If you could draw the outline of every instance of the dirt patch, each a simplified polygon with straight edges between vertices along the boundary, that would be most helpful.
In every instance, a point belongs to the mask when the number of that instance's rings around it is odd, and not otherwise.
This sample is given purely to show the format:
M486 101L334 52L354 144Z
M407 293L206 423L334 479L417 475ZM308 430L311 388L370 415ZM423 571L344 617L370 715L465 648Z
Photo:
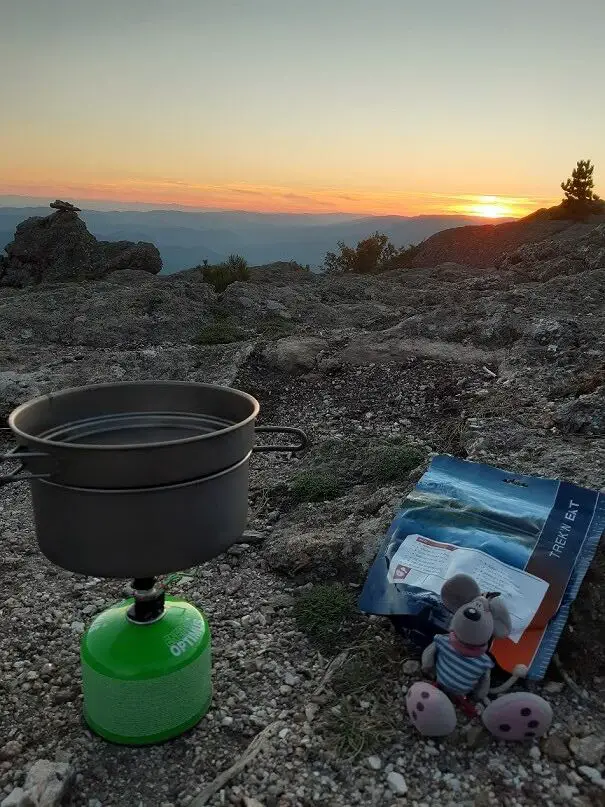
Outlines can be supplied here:
M585 578L577 598L571 609L569 619L558 646L558 653L562 663L567 672L594 693L605 693L605 550L601 542L594 560Z

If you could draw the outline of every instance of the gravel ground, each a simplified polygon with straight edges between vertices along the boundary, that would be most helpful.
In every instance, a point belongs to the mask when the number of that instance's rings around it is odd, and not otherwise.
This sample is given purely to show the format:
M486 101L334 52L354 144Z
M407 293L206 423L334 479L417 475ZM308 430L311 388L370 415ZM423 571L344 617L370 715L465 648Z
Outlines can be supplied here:
M95 614L120 598L122 583L79 577L53 567L37 551L26 490L14 485L0 490L1 572L5 598L0 607L1 720L0 729L0 792L5 796L22 783L29 766L40 758L69 763L76 775L67 803L73 807L165 807L190 804L203 787L234 762L263 727L278 723L266 747L243 773L230 780L208 803L274 807L315 805L461 805L472 807L531 805L605 805L605 783L600 778L605 742L605 715L556 679L544 685L556 715L550 737L530 745L503 745L463 726L445 742L424 741L412 731L405 712L404 693L418 675L417 659L385 621L358 616L359 636L341 670L318 692L334 653L323 655L297 626L293 605L310 584L272 574L262 554L281 515L252 509L258 544L240 545L180 581L171 589L205 610L213 631L215 693L212 710L193 731L168 743L139 750L113 746L89 733L81 719L78 647L81 632ZM344 366L331 377L288 379L268 374L251 358L235 384L260 395L264 421L304 426L315 443L337 434L387 435L403 431L428 450L442 450L458 434L451 426L496 383L479 368L411 359L392 366L369 367L363 372ZM264 485L287 478L293 466L282 458L258 457L254 460L253 502ZM380 681L368 675L368 667L390 658ZM602 700L603 680L597 677L587 687Z

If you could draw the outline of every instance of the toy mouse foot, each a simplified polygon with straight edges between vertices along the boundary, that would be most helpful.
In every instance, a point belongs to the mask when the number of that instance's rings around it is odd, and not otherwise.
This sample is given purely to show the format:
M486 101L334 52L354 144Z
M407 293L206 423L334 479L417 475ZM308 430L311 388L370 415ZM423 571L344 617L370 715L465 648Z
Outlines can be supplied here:
M482 721L490 733L500 739L515 741L522 741L540 737L547 731L551 724L553 716L551 706L542 698L532 693L518 692L504 695L491 702L482 713Z
M455 708L448 696L441 690L429 683L417 682L411 686L407 693L406 704L408 713L413 724L422 735L429 737L438 737L448 735L454 731L457 722Z

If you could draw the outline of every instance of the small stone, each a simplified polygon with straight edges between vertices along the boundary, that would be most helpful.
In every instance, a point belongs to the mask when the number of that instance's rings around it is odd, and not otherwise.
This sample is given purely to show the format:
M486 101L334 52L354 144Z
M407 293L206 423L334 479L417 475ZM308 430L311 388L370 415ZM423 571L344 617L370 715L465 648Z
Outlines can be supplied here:
M10 760L14 758L20 754L22 750L22 744L15 740L11 740L6 743L0 750L0 761Z
M78 692L76 690L68 689L61 689L52 696L53 703L57 704L61 704L70 702L76 700L78 696Z
M270 604L276 608L283 608L292 606L294 604L295 600L291 595L283 593L275 595Z
M294 687L298 683L298 679L292 673L288 672L287 671L284 677L284 683L290 687Z
M263 807L262 803L257 800L258 799L248 797L243 795L242 800L242 807Z
M372 770L377 771L382 768L382 760L376 755L368 757L367 762L368 765Z
M73 621L70 626L73 631L79 634L83 633L85 629L85 625L83 622L79 621Z
M391 771L387 776L387 783L392 792L397 795L406 795L408 788L404 778L401 774L395 771Z
M0 807L35 807L34 803L30 797L21 787L16 788L1 802Z
M242 576L236 575L228 582L225 588L227 595L233 595L242 587L243 583Z
M542 744L542 751L546 757L557 762L565 762L569 760L570 756L570 752L564 741L559 735L553 734L545 739Z
M266 537L266 536L263 532L250 530L243 533L242 538L246 543L251 544L258 544L262 542Z
M580 763L590 766L594 766L599 764L605 752L605 739L593 735L589 735L583 738L573 737L569 743L569 747L574 756Z
M599 784L603 781L600 772L596 768L587 765L583 765L578 768L579 772L593 783L595 784Z
M586 730L586 725L579 720L574 714L568 718L567 723L568 728L571 734L578 736L585 736L590 732Z
M532 746L529 750L529 755L532 759L536 761L540 759L541 757L541 753L539 747L536 745L532 745Z
M306 718L309 723L311 723L316 715L319 708L319 705L315 703L307 703L304 708Z
M36 761L27 774L24 788L38 807L58 807L61 803L68 790L75 775L74 769L68 764L41 759Z
M242 555L250 548L248 543L241 543L240 544L236 544L228 548L227 554L237 557Z
M408 675L412 675L417 674L420 670L420 663L416 660L410 660L412 659L406 661L403 665L403 670L404 674Z
M221 725L225 727L229 727L233 725L234 720L233 717L229 716L224 716L221 721Z
M103 807L101 801L95 798L91 798L88 802L88 807Z
M557 694L561 692L564 688L564 683L556 681L548 681L544 686L545 693L553 694Z

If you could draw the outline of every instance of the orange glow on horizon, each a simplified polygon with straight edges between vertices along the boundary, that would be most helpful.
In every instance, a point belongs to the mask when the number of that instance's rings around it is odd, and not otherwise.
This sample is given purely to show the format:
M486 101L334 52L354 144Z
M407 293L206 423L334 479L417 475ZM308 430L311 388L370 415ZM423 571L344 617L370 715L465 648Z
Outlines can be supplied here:
M73 184L62 182L0 184L0 194L54 199L65 198L76 203L91 201L130 205L166 205L195 210L212 209L268 213L346 214L364 216L379 216L460 215L493 219L502 218L520 218L539 208L557 204L558 200L539 197L488 196L476 194L455 194L399 192L375 189L364 189L266 186L262 185L204 185L164 179L152 180L127 179L114 183Z
M473 215L484 218L516 218L526 214L526 211L520 208L515 205L515 200L493 196L482 196L477 198L476 202L463 206L461 211Z

